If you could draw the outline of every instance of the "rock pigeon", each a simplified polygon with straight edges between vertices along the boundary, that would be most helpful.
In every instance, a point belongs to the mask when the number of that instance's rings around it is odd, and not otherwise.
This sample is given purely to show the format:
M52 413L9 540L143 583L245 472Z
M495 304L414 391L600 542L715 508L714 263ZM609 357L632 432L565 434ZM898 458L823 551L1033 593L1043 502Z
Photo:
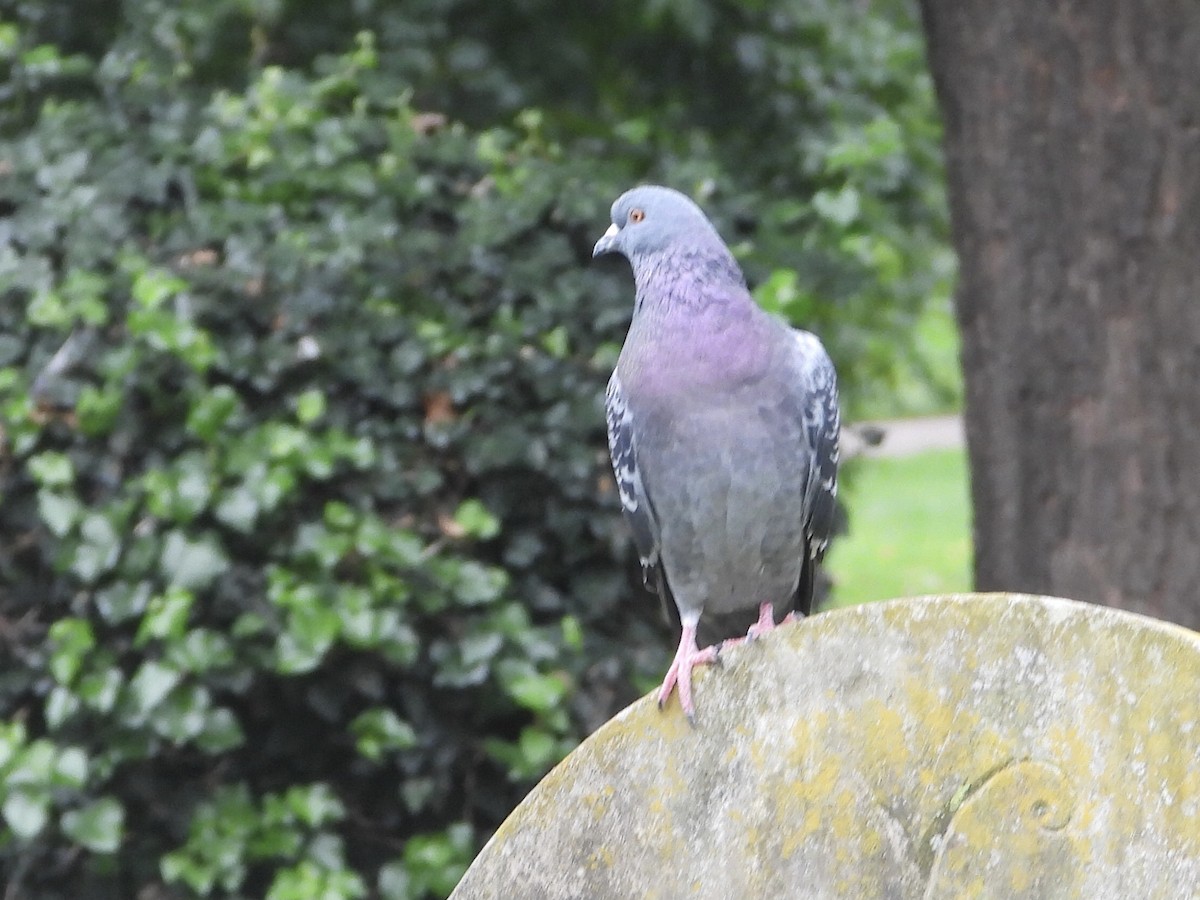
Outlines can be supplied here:
M682 628L680 644L657 697L663 707L677 684L684 714L693 719L692 668L715 661L720 646L698 647L696 631L702 612L723 613L757 607L759 615L746 636L752 639L774 628L776 612L811 612L815 565L823 556L832 526L837 486L839 415L835 370L819 339L763 311L752 298L737 262L701 209L685 195L669 188L647 185L625 192L611 207L612 224L596 244L592 256L619 253L630 262L637 290L630 328L606 392L606 416L610 454L623 509L640 555L646 585L677 607Z

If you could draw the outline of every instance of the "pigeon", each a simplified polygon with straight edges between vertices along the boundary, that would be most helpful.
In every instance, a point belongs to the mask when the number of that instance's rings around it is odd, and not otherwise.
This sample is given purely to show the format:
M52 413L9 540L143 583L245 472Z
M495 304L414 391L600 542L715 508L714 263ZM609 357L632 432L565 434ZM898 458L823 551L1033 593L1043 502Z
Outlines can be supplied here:
M818 337L789 326L757 305L734 257L702 210L688 196L664 186L644 185L623 193L611 207L611 225L594 246L593 257L618 253L630 262L636 287L634 310L628 332L606 392L605 409L610 455L623 512L632 531L646 586L677 607L682 631L678 648L657 695L661 709L677 685L681 709L693 722L692 668L717 661L720 644L699 649L696 630L702 614L758 609L758 618L742 640L757 638L775 627L777 613L808 615L812 606L815 566L822 558L832 529L836 497L840 416L834 367Z

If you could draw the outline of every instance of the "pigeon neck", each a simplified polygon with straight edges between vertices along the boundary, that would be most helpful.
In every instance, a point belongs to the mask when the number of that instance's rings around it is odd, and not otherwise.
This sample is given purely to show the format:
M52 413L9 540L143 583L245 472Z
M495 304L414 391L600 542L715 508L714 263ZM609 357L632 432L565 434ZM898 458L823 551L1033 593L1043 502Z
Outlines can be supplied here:
M651 306L658 306L659 310L704 308L714 303L730 303L742 299L749 300L744 279L734 259L722 246L718 251L710 248L649 254L635 260L633 266L636 289L635 313L649 311Z
M767 360L745 348L759 346L769 328L764 314L750 296L740 270L732 257L722 246L719 253L695 251L643 257L634 263L637 295L633 317L621 357L622 380L628 377L630 385L653 392L656 384L668 393L683 384L702 391L717 383L732 384L759 376Z

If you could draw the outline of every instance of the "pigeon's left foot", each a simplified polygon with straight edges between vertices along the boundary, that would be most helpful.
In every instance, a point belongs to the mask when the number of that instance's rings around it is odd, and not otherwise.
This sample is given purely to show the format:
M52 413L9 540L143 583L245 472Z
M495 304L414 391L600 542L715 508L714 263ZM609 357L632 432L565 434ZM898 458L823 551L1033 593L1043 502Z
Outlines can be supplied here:
M756 640L776 627L773 616L773 605L767 602L760 605L760 612L758 620L750 626L745 637L726 639L721 645L722 650Z
M769 602L760 603L760 610L759 617L756 623L752 624L747 631L746 640L751 641L758 639L775 628L776 624L774 618L773 604Z
M694 709L691 690L692 669L697 665L710 664L718 661L718 647L712 646L702 649L698 648L696 640L696 625L684 625L679 646L673 661L664 679L658 695L658 703L660 708L664 707L677 683L682 708L689 721L694 721Z

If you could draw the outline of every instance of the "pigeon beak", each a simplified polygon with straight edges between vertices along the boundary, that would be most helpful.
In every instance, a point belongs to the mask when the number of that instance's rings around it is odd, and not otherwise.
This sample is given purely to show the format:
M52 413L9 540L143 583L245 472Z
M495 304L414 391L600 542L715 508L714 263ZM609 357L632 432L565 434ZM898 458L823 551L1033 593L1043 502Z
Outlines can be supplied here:
M614 222L605 232L595 245L593 252L593 259L600 256L614 251L615 240L621 231Z

